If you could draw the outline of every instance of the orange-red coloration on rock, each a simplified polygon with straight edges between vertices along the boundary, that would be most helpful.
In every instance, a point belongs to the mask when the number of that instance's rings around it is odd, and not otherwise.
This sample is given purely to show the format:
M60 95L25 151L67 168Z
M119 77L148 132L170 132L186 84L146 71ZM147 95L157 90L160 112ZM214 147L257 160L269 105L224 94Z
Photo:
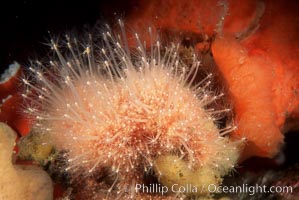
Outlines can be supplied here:
M275 107L273 103L274 96L272 90L272 84L274 80L274 75L272 72L272 63L264 60L259 56L249 56L244 48L234 39L226 37L218 37L215 41L212 47L214 58L218 66L221 66L220 71L224 76L226 83L230 86L229 88L235 109L237 113L235 118L239 129L234 134L234 136L246 137L248 141L248 147L244 154L246 157L250 155L261 155L272 156L277 153L278 149L283 138L278 126L276 124L276 117L274 113Z
M267 3L264 15L260 22L260 27L257 32L240 44L233 40L226 37L216 39L213 45L212 50L214 58L228 85L232 94L232 97L235 102L236 116L236 120L239 125L239 129L232 135L237 137L245 135L248 139L249 143L243 154L244 159L253 155L265 157L271 157L276 154L283 140L282 129L286 130L293 127L285 127L285 121L298 108L299 102L298 92L299 84L299 60L298 56L299 50L298 46L299 40L298 34L299 30L299 20L296 14L299 10L298 6L292 5L292 3L283 4L278 1L273 1L271 4ZM239 52L243 49L243 53Z
M225 16L226 10L226 6L229 5L228 11L229 13L225 18L225 30L232 33L236 33L240 32L249 25L256 13L255 12L256 6L255 1L234 1L232 0L225 3L227 1L212 0L208 1L200 0L183 1L179 0L172 0L160 1L156 0L152 1L144 1L134 2L135 4L132 3L137 9L132 12L127 16L126 21L136 32L144 32L148 25L153 25L162 31L167 30L183 32L187 32L201 34L213 35L221 17Z
M17 63L13 64L17 67L16 72L12 74L9 74L9 77L6 77L6 79L0 83L0 122L2 122L6 123L15 130L21 135L25 135L29 133L30 128L30 124L29 120L25 118L23 114L21 112L21 107L23 99L21 97L18 90L20 76L22 75L22 71L20 67L19 67Z
M212 51L216 64L226 83L231 95L235 110L235 120L239 127L237 131L233 133L233 137L245 136L249 140L243 154L243 159L253 156L272 157L279 151L280 144L283 143L283 131L294 127L285 127L285 119L297 117L294 113L299 104L298 90L299 86L298 76L299 72L299 20L298 16L299 8L295 1L284 1L280 0L270 1L252 1L248 0L242 1L233 0L223 1L214 0L210 1L177 1L167 1L142 1L135 4L139 9L135 9L127 16L126 21L128 25L139 31L138 27L144 28L148 24L155 26L162 32L174 32L182 35L195 34L205 37L215 35L216 39L212 45ZM238 41L233 38L240 37L243 41ZM202 47L199 42L195 47Z
M0 122L5 122L14 129L17 130L18 133L23 136L28 134L30 130L30 123L29 119L25 118L23 114L21 113L20 109L22 102L23 101L21 96L15 93L12 97L5 101L5 103L1 105Z

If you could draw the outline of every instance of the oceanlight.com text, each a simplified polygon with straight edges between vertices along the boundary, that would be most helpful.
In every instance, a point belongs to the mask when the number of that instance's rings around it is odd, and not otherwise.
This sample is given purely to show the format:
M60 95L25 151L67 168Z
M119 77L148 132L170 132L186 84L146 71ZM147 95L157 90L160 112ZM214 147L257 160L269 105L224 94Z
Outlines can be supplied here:
M224 193L248 193L249 195L253 195L257 193L292 193L294 189L290 186L271 186L261 185L255 184L257 185L251 185L245 184L234 186L224 186L213 184L197 186L191 185L193 184L188 184L184 185L174 184L170 187L159 184L151 184L147 185L143 184L136 184L135 189L136 192L141 193L158 193L162 195L169 193Z
M293 192L293 188L290 186L271 186L261 185L255 184L257 185L251 185L245 184L234 186L218 186L214 184L210 184L209 186L208 184L207 191L209 191L211 193L248 193L249 195L253 195L257 193L291 193ZM205 189L206 188L203 188L203 192Z

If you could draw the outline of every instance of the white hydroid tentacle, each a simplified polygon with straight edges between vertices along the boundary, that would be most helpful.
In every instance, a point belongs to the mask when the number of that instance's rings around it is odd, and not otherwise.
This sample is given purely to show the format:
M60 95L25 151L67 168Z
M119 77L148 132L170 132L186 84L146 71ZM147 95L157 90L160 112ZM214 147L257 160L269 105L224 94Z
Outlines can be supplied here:
M224 95L212 96L208 89L210 83L211 73L202 81L196 81L196 75L201 65L194 53L192 66L188 66L180 60L178 50L180 45L172 45L163 49L160 41L153 40L152 32L149 28L150 42L148 49L136 33L135 37L137 45L135 49L129 49L123 22L119 21L121 32L120 36L114 34L108 29L102 33L103 45L98 53L94 51L90 36L90 43L84 47L79 46L76 40L66 37L66 49L62 49L52 40L50 44L58 57L48 63L31 66L32 78L22 80L28 88L23 96L30 99L32 106L28 107L27 111L36 121L34 128L51 136L57 149L67 151L68 157L68 170L73 174L83 174L88 175L108 167L111 174L116 177L106 195L113 191L133 198L135 194L134 190L125 191L121 188L132 188L132 184L143 182L143 175L153 164L153 160L158 156L164 154L176 154L187 162L190 169L206 166L221 171L221 175L229 171L236 161L237 157L236 143L232 142L221 136L226 134L234 128L223 129L220 135L212 116L229 110L205 110L205 106Z

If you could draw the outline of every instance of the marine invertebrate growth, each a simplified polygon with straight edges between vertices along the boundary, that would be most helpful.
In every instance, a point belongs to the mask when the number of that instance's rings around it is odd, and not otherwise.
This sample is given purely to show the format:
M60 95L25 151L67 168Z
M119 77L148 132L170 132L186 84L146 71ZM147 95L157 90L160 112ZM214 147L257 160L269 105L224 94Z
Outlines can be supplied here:
M0 173L1 177L0 182L0 199L11 200L19 199L28 200L38 199L49 200L53 199L53 191L52 182L48 174L39 168L34 166L30 166L14 165L12 162L12 157L15 140L17 136L15 132L11 128L5 124L1 122L0 125Z
M145 20L160 28L162 32L172 31L187 35L194 34L199 40L194 42L195 50L202 51L205 46L213 46L210 50L217 67L223 78L223 85L227 86L231 93L229 97L234 103L235 121L239 128L231 134L234 138L246 137L248 142L242 153L241 160L249 158L253 156L273 158L279 152L284 141L284 133L293 129L298 129L298 122L299 98L298 93L299 83L298 74L299 30L299 7L296 1L285 1L281 0L269 1L259 0L255 1L247 0L242 1L230 0L225 1L213 0L207 1L203 0L193 1L160 1L155 0L151 1L132 1L137 8L131 11L126 20L133 27L141 27ZM205 44L210 39L204 40L211 37L209 45Z
M0 81L0 122L4 122L8 124L12 129L16 130L18 134L23 135L27 134L30 128L28 127L29 123L28 121L20 111L19 106L22 102L22 98L19 93L18 88L21 84L20 83L20 78L23 72L21 66L16 62L15 62L9 66L1 76Z
M65 170L69 171L74 180L79 177L87 179L98 174L108 174L110 182L103 183L107 189L104 193L108 196L124 196L128 198L137 198L136 184L144 184L144 175L150 172L159 156L171 155L183 161L190 170L199 170L207 167L213 172L205 175L220 177L230 171L234 166L238 157L238 147L239 141L233 142L224 136L236 127L228 126L222 130L218 129L214 121L220 113L229 111L229 109L218 110L206 109L207 105L222 97L222 93L217 95L208 89L211 82L209 74L204 80L195 82L195 78L201 64L194 54L192 63L189 67L181 61L177 51L179 45L173 45L163 48L160 41L155 39L150 28L149 33L151 40L148 47L135 33L137 48L129 50L123 22L119 21L121 34L113 34L109 28L101 34L103 46L99 48L98 52L93 49L94 44L90 41L86 46L80 46L76 40L66 36L66 49L61 48L58 43L52 40L51 45L57 56L57 60L51 60L47 63L36 62L28 69L33 73L28 77L23 79L24 84L28 87L23 97L29 99L30 103L27 112L35 119L34 130L50 136L57 149L66 151L68 166ZM164 171L159 169L163 164L155 167L155 175L159 178ZM97 195L95 191L89 195Z

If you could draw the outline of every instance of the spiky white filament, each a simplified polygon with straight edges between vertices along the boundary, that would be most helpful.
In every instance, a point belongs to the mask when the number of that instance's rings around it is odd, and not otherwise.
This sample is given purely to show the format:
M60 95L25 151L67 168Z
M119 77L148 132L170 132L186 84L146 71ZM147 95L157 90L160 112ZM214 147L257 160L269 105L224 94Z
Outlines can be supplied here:
M58 149L68 151L68 170L74 172L84 169L87 175L106 166L111 166L111 171L116 177L107 195L115 188L126 188L130 181L135 183L142 180L142 173L152 167L154 158L158 155L169 153L176 153L183 159L187 160L190 168L203 165L218 166L226 169L228 164L221 164L225 152L219 156L218 151L230 152L234 145L230 144L224 147L225 140L221 137L236 128L228 127L222 130L220 134L213 121L213 115L224 112L229 112L229 109L219 110L204 110L207 105L222 97L223 93L217 96L213 96L207 90L211 82L212 73L201 81L196 81L196 76L201 64L194 54L192 66L188 66L180 60L178 50L180 45L172 45L165 48L161 48L161 42L153 37L152 29L149 27L150 43L148 48L144 44L139 35L135 34L137 46L134 50L129 49L123 22L119 21L121 35L114 35L110 29L102 33L103 45L98 52L94 52L91 35L89 38L89 43L82 49L77 40L66 36L66 47L68 55L64 54L65 50L52 40L50 45L58 57L43 65L38 61L31 64L32 77L22 79L28 88L23 96L31 99L31 104L26 111L36 119L35 128L52 136ZM229 163L235 163L227 157ZM120 189L117 193L125 193ZM135 197L133 189L131 196Z

